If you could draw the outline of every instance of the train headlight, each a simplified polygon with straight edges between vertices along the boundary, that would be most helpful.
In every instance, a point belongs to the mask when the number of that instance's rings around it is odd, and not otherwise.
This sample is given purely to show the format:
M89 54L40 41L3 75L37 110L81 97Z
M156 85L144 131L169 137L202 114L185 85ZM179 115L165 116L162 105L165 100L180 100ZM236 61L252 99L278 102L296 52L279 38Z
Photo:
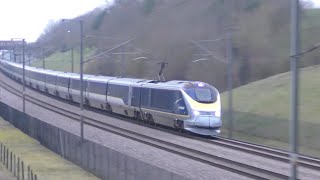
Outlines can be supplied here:
M215 111L215 116L217 117L221 117L221 111Z
M193 114L196 116L200 115L200 112L196 110L195 111L194 109Z

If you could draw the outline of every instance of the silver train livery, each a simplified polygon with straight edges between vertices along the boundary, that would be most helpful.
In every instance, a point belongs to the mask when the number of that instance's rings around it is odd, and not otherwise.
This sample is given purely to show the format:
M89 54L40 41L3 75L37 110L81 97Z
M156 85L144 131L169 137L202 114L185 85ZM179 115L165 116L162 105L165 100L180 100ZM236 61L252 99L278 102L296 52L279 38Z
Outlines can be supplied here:
M83 76L85 105L134 118L153 124L158 124L174 128L179 130L183 130L206 136L215 136L219 134L222 125L221 118L221 107L220 96L218 90L207 83L190 81L182 81L176 80L164 82L151 80L88 75ZM43 69L27 66L25 66L25 79L26 85L44 92L73 102L80 103L80 76L76 73L68 73ZM23 82L22 72L23 74L22 65L0 59L0 68L6 75L21 83Z

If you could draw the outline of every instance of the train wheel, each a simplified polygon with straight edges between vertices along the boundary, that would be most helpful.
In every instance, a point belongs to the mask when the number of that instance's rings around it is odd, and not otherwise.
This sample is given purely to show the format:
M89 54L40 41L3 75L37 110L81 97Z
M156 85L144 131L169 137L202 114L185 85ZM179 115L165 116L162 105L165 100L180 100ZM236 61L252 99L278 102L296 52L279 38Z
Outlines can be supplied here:
M112 109L111 105L107 103L106 106L106 110L111 113L112 113Z
M151 125L155 125L155 123L153 118L151 114L147 114L147 123Z
M181 120L176 119L174 125L177 130L181 133L182 133L184 129L183 128L183 121Z
M143 120L142 119L140 113L141 112L135 111L134 114L134 118L139 121Z
M85 100L85 104L88 106L90 106L90 103L88 99L86 97Z

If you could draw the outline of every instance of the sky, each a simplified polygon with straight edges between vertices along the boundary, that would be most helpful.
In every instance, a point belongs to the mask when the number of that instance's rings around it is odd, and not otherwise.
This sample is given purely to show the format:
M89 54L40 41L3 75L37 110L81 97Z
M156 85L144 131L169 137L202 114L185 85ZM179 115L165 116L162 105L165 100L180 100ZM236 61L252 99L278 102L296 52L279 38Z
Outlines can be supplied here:
M113 1L111 0L0 0L0 40L11 40L11 38L25 38L27 42L32 42L36 41L43 31L47 25L50 20L56 21L60 19L68 19L76 17L106 4L106 1ZM315 7L320 7L320 0L310 0L317 6Z
M68 19L76 17L106 4L106 0L0 0L0 40L11 40L11 38L25 38L27 42L32 42L36 41L47 25L50 20L56 21L60 19Z
M309 1L314 2L312 3L316 6L314 7L320 8L320 0L303 0L305 1Z

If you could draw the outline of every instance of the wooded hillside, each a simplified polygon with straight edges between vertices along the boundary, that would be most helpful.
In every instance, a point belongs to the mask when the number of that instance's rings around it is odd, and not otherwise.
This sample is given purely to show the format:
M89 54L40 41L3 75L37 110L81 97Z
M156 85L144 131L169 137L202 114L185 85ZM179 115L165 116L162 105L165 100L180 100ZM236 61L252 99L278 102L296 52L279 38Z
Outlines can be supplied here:
M169 63L164 72L166 79L176 79L199 80L207 82L217 87L221 91L225 90L227 84L226 43L225 38L228 32L232 32L232 48L234 60L233 78L236 86L238 86L282 72L289 71L290 27L290 0L284 0L162 0L116 0L113 5L97 9L83 16L70 21L50 23L42 36L36 42L37 46L50 47L56 51L66 51L75 47L79 48L79 25L78 21L81 17L84 22L85 46L97 48L96 55L133 38L135 39L129 44L97 58L86 65L85 71L89 73L107 75L121 75L140 78L156 78L160 67L156 62L165 61ZM318 10L303 10L302 15L303 26L302 43L302 48L305 49L317 43L319 29L309 28L317 25ZM312 53L301 60L303 66L307 66L320 63L319 53ZM141 52L137 54L119 55L120 52ZM217 40L215 41L199 41L201 40ZM191 62L200 59L204 61Z

